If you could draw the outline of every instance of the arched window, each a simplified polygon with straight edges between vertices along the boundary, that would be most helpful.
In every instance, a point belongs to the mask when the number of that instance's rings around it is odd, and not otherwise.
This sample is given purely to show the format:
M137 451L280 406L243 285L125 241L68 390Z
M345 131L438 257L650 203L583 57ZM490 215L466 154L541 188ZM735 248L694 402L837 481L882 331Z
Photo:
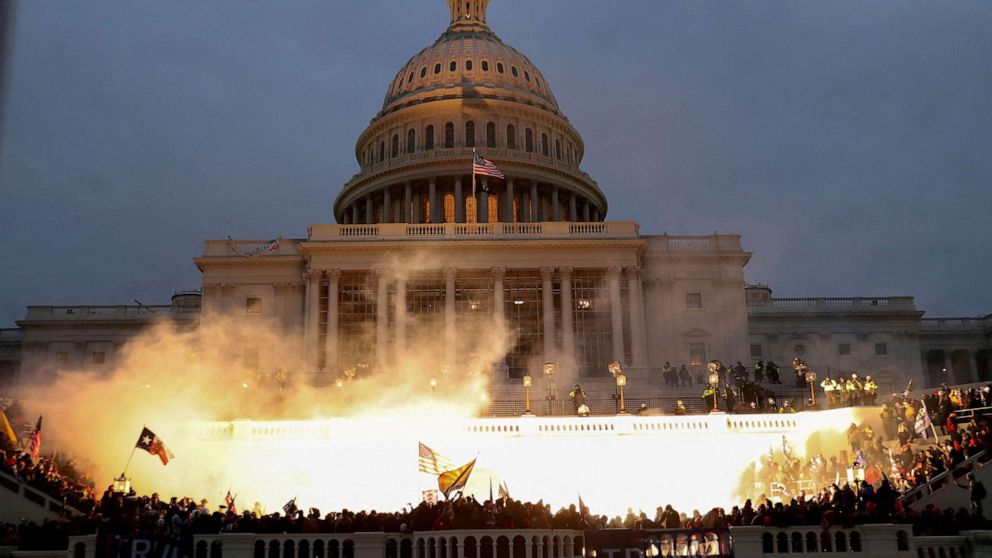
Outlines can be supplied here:
M454 148L454 124L450 122L445 124L445 129L444 148Z
M834 536L836 552L847 552L847 545L845 533L842 531L837 531Z
M853 531L850 533L849 540L850 548L851 552L862 552L860 535L857 531Z
M451 61L449 65L449 71L453 71L452 72L456 71L457 67L457 65L456 61Z
M425 78L425 77L427 73L427 68L426 66L422 68L420 72L420 77L421 79Z
M466 72L467 71L471 71L473 68L473 62L470 60L466 60L465 65Z
M515 125L509 124L506 129L506 145L508 149L516 149Z
M801 534L797 532L793 532L791 536L791 551L795 553L802 553L804 547L803 542L803 538Z
M525 148L526 152L531 153L534 151L534 144L533 131L528 127L525 131Z
M774 546L773 537L771 533L762 533L762 552L767 554L770 553L774 553Z
M541 152L543 156L549 156L549 144L548 137L546 133L542 133L541 138Z
M785 533L779 532L776 538L776 547L777 553L781 553L783 554L789 552L789 542L788 537Z
M557 159L562 160L562 156L561 145L560 140L555 139L555 154Z
M409 74L408 79L408 84L412 84L414 77L414 72L411 71Z
M424 146L425 150L434 150L434 129L433 125L428 125L425 131L425 135Z
M527 82L531 82L529 72L525 70L524 73L525 79Z
M486 146L492 148L496 147L496 126L494 122L488 122L486 126Z
M399 134L394 134L391 144L391 157L394 158L398 157L399 153Z
M504 67L502 63L498 61L497 66L497 72L501 74L505 73L504 72Z
M814 553L818 552L818 542L816 533L812 532L807 532L806 537L806 552L810 553Z
M484 72L488 72L489 70L489 65L488 61L482 61L481 66L481 67Z
M379 147L378 162L383 162L385 158L385 143L384 141L380 141Z
M436 63L434 69L434 74L439 74L441 71L441 65L440 63Z
M475 147L475 127L473 121L469 121L465 123L465 134L464 143L466 147Z
M415 130L410 129L407 134L407 138L406 153L414 153L415 149Z
M519 77L518 71L516 67L515 66L511 66L511 73L513 76L514 77Z

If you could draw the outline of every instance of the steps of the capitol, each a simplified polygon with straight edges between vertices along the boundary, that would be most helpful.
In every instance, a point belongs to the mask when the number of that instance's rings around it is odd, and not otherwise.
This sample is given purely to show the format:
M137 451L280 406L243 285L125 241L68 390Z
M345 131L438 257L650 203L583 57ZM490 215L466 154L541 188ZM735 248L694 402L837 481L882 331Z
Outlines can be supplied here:
M62 502L6 473L0 471L0 522L15 524L25 519L38 522L47 519L55 519L66 512L72 515L83 515L79 511L69 506L64 507Z

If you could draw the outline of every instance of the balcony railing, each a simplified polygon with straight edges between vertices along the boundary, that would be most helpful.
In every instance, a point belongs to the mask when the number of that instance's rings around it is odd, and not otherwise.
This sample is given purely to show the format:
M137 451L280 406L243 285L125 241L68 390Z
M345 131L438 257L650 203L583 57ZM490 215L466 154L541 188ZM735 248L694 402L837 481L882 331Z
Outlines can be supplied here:
M593 222L486 223L389 224L353 225L323 224L310 226L310 241L426 240L449 239L488 239L625 238L638 239L638 224L631 221Z
M921 327L927 329L951 329L955 330L970 329L981 329L984 325L992 326L992 317L986 316L977 318L973 317L959 318L924 318L920 320Z
M763 300L748 300L747 305L750 312L765 312L769 313L788 312L814 312L818 311L837 312L849 311L854 312L877 311L881 312L904 311L916 311L912 297L872 297L828 298L775 298Z
M28 306L26 320L30 321L35 320L134 320L171 317L175 319L188 319L199 315L200 307L187 307L168 305L117 305L103 306L83 305L81 306Z

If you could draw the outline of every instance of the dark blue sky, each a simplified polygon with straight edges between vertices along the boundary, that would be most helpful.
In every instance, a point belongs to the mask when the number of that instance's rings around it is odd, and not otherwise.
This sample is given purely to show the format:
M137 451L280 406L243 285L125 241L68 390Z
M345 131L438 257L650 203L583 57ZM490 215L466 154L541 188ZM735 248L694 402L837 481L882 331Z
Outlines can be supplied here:
M609 219L640 221L642 232L680 234L739 233L754 256L746 271L749 281L769 283L777 296L913 295L929 315L972 315L992 312L992 235L989 231L992 200L992 2L706 1L492 0L489 22L502 39L530 57L546 76L562 108L586 139L585 169L596 179L611 201ZM0 327L21 317L27 304L165 303L174 290L199 287L200 275L191 261L207 238L303 236L309 223L331 221L330 206L341 185L357 170L352 143L381 105L387 85L407 58L439 36L448 21L443 0L255 1L32 0L19 2L0 176Z

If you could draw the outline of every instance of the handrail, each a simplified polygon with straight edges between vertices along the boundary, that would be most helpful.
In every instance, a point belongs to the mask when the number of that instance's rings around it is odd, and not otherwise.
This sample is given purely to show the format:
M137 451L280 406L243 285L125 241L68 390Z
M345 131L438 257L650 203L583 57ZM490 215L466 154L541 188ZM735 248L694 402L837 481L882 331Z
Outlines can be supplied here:
M982 466L992 460L992 453L985 449L969 458L952 469L945 471L934 477L927 482L915 487L903 494L900 498L904 503L913 503L945 487L949 476L953 475L954 482L961 475L955 473L965 473L964 469L973 470L975 465Z

